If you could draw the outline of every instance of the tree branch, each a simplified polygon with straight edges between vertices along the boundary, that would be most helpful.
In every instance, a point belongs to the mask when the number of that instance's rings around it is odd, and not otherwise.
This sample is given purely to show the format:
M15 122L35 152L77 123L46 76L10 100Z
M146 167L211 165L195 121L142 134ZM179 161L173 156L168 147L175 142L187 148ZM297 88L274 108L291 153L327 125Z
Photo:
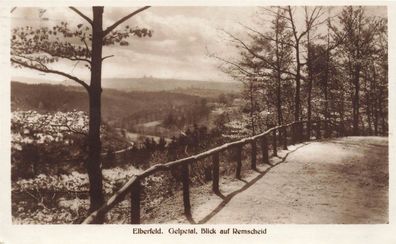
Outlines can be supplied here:
M90 50L87 43L85 39L85 35L84 38L82 40L85 45L86 49L86 51L85 55L88 56L90 51Z
M152 6L147 6L143 7L122 18L117 21L112 25L107 28L106 29L103 33L103 37L104 37L117 27L119 25L127 20L133 16L151 7Z
M11 62L15 63L24 67L37 70L46 73L50 73L60 75L72 80L83 86L88 92L90 91L90 87L83 81L76 77L66 73L60 71L48 69L47 67L42 64L40 65L44 66L42 68L34 66L35 65L30 65L22 61L12 58L11 57Z
M239 70L243 73L247 74L245 75L252 75L250 76L258 75L247 70L243 68L241 66L237 64L222 58L221 57L213 56L215 58L223 62L233 66Z
M232 38L243 46L250 54L259 59L264 63L270 67L272 69L276 69L275 65L269 61L264 57L256 53L250 48L241 40L233 35L225 31L224 32ZM284 73L295 76L297 75L293 73L286 70L281 69L280 71L283 73Z
M307 33L305 32L304 32L298 36L297 33L296 26L294 22L293 13L293 12L290 6L287 6L287 11L289 15L288 21L289 19L291 26L291 27L296 43L295 45L298 46L299 44L300 39Z
M114 55L109 55L104 57L103 56L102 61L103 61L108 58L114 57Z
M91 61L90 60L85 58L81 58L77 56L71 56L61 55L54 52L49 51L41 48L39 48L39 50L52 56L55 57L63 58L68 59L72 61L82 61L86 62L90 65L91 65Z
M257 34L263 38L264 39L270 41L276 42L276 40L275 39L270 37L271 36L267 36L260 32L248 26L244 25L240 23L240 25L244 27L250 31ZM280 40L277 41L281 44L283 44L291 47L295 47L293 45L287 42L284 42Z
M217 56L213 56L215 55L211 56L221 61L234 67L245 75L249 77L255 77L259 76L260 77L264 77L273 78L273 76L269 74L261 73L253 73L245 69L240 65L230 61ZM244 83L245 82L241 80L241 82L242 82Z
M63 124L49 124L54 127L58 127L60 128L65 127L68 131L73 133L78 134L85 136L88 136L88 133L83 130L78 130L73 128L67 124L68 120L68 118L64 116L61 117L67 122Z
M236 37L230 33L229 33L225 31L223 32L226 33L228 35L243 46L249 53L255 57L260 59L261 60L272 68L274 67L266 58L256 53L250 48L240 39Z
M77 9L74 7L68 7L75 12L83 18L90 24L93 25L93 21L88 17L81 12Z

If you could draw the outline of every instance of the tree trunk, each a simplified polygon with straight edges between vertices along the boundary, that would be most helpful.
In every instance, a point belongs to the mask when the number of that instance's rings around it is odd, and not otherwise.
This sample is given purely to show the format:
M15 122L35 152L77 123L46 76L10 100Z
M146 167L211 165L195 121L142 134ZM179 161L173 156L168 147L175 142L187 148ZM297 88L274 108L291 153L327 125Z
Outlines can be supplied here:
M346 131L345 124L345 103L344 98L345 100L344 94L342 94L340 106L340 132L341 136L345 136L348 135L349 131ZM349 128L349 125L348 126Z
M277 95L277 105L276 103L277 111L277 121L278 125L282 125L283 121L282 111L281 102L281 75L278 66L277 77L277 87L276 91ZM284 131L280 130L279 131L279 136L281 139L284 135Z
M324 82L325 82L324 86L324 90L325 106L324 116L325 118L324 126L325 128L325 133L324 137L326 138L328 137L329 125L328 120L330 119L329 112L328 94L327 79L327 77Z
M358 65L355 66L354 81L354 86L353 105L353 134L354 136L358 136L359 134L359 105L360 107L359 100L359 95L360 85L359 81L360 77L360 66Z
M373 110L374 116L373 114L374 118L373 117L374 121L373 120L374 127L374 135L377 136L378 134L378 108L377 110L378 99L375 98L374 101L376 102L374 102L372 110Z
M301 76L300 72L301 68L299 52L299 45L297 42L296 47L296 63L297 61L296 68L296 80L295 99L295 103L294 120L297 121L295 122L300 121L300 98ZM298 127L298 129L293 133L295 133L295 137L298 142L300 142L302 136L300 127Z
M372 131L373 131L372 126L372 116L371 109L371 105L368 101L366 108L367 112L366 110L367 115L368 131L368 135L372 135L373 134Z
M330 58L330 52L329 48L330 42L329 28L328 30L327 39L326 58L326 64L325 77L323 87L324 85L324 100L325 98L324 110L325 124L324 122L325 130L325 137L326 139L329 135L328 130L329 132L328 123L329 118L330 120L329 111L328 91L329 78L329 74Z
M307 137L308 141L310 139L311 131L312 123L311 125L312 111L312 82L311 77L308 82L308 93L307 98L308 102L307 111L307 121L308 119L307 126Z
M90 186L89 192L90 196L90 207L89 211L92 212L98 209L104 202L103 186L100 157L101 151L100 129L101 123L101 77L102 55L102 34L103 36L102 23L103 7L93 7L93 33L92 38L91 79L89 95L89 121L88 144L88 158L86 164L89 178ZM104 218L102 216L98 218L96 223L102 223Z
M296 70L296 82L295 101L295 106L294 117L295 121L299 121L300 119L300 91L301 83L300 78L301 80L301 75L300 73L301 67L299 53L299 44L296 44L296 63L297 61Z
M372 135L372 114L371 109L372 101L371 97L372 87L369 87L369 81L368 83L369 76L368 78L367 70L365 70L364 73L364 83L365 87L366 103L366 109L367 123L368 123L367 127L368 131L368 135Z
M277 115L278 125L281 125L283 122L282 110L281 99L281 87L280 74L278 75L277 94Z
M276 77L277 87L276 91L277 101L276 105L277 109L277 115L278 125L281 125L283 122L282 108L281 87L282 83L281 76L281 60L279 50L279 14L276 18L276 25L275 42L276 54ZM280 137L282 137L283 131L279 131Z
M378 108L379 100L377 84L377 73L375 69L375 64L373 64L373 77L371 89L372 89L372 94L374 95L373 99L371 112L373 113L374 119L374 135L377 136L378 136Z
M252 129L252 136L256 135L255 134L255 130L254 115L254 109L255 109L253 93L254 92L254 88L252 83L250 83L250 103L251 107L250 112L251 125Z
M307 134L306 136L309 141L311 134L311 127L312 107L312 87L313 83L312 58L312 54L310 48L310 35L309 26L307 26L307 46L308 52L307 56L308 56L307 60L308 72L308 85L307 104L307 121L308 119L307 126Z
M379 87L379 114L381 117L381 135L386 135L387 133L386 123L385 118L385 112L383 110L384 103L383 101L383 97L384 93L382 87Z
M374 135L377 136L378 134L378 113L379 97L377 97L378 92L376 80L376 72L374 64L373 67L373 72L372 89L374 96L374 101L372 105L373 106L372 110L374 118Z

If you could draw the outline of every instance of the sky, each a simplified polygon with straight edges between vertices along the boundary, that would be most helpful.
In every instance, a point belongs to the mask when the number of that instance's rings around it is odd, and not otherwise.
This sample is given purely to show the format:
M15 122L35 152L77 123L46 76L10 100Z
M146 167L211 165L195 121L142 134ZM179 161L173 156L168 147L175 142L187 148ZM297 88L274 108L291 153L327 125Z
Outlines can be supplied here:
M103 55L114 55L114 57L104 60L102 78L121 78L151 76L159 78L171 78L195 80L226 81L232 80L218 68L220 64L218 60L208 54L214 54L218 56L237 56L236 50L224 34L223 30L237 35L245 32L242 25L257 26L258 22L256 16L259 10L253 6L242 7L238 6L228 7L223 6L179 7L166 7L156 6L144 11L128 20L124 25L137 26L151 29L153 33L152 38L129 38L129 46L118 46L104 47ZM72 28L85 21L69 8L41 8L26 8L18 7L11 13L11 27L30 25L34 27L43 26L51 26L61 21L67 21ZM104 14L104 27L109 26L120 18L137 9L136 7L123 7L113 8L105 7ZM51 67L62 70L87 80L89 76L89 70L79 64L75 67L73 63L63 62L54 63ZM51 80L64 81L62 76L50 75L26 69L11 69L12 77L26 77ZM380 7L371 7L368 12L374 15L386 16L386 8ZM93 11L89 8L78 8L85 14L91 18ZM260 24L259 28L266 28L269 23L268 21Z

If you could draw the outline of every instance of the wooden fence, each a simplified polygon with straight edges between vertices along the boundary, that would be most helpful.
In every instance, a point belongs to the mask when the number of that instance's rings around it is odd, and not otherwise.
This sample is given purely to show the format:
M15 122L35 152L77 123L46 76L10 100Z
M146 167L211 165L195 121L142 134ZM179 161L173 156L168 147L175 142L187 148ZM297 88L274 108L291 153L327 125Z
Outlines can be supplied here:
M130 193L131 209L130 208L131 224L140 224L140 201L142 189L141 181L147 177L159 171L168 171L177 166L182 168L183 201L185 213L187 217L191 217L190 190L190 165L205 158L212 157L212 190L216 193L220 193L219 184L220 177L219 174L219 157L220 153L226 150L236 150L236 178L240 178L242 165L242 150L245 145L251 144L251 169L256 169L257 159L257 144L259 143L262 149L262 163L269 163L269 145L272 144L273 155L277 155L277 147L281 145L283 149L287 149L287 145L298 143L309 140L313 134L316 139L321 138L322 130L321 124L325 123L327 131L325 131L325 135L330 135L329 121L300 121L274 127L260 134L233 142L227 143L220 146L192 156L162 164L157 164L138 174L132 176L130 180L120 189L102 206L97 210L91 213L82 223L87 224L97 223L108 212L117 204L124 200L128 193ZM290 143L288 140L289 135L291 139ZM310 131L306 130L310 127Z

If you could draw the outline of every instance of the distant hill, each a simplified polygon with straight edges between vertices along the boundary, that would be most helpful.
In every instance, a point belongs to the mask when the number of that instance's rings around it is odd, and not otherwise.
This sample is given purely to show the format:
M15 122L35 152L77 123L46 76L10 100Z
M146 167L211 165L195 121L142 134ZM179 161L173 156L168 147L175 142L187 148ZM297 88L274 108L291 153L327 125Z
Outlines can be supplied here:
M170 109L191 106L200 102L203 98L196 96L164 91L158 92L137 91L131 92L124 92L112 89L104 89L102 95L102 116L107 121L118 121L124 118L133 117L144 120L161 119L156 117L163 117ZM49 84L27 84L13 81L11 84L11 107L12 111L19 110L36 110L42 112L67 111L79 110L88 111L88 97L84 89L76 86L53 85Z
M242 87L240 83L236 82L201 81L197 80L166 79L165 79L146 77L141 78L122 78L102 79L102 87L124 91L174 91L178 93L189 94L207 97L214 97L224 93L239 93ZM32 84L43 83L49 83L49 80L41 79L36 79L25 77L15 77L14 80L16 80ZM65 81L61 84L69 86L76 86L75 82L71 81Z
M176 90L181 91L190 89L203 90L213 90L220 91L224 93L232 93L239 92L241 87L240 83L234 82L226 82L204 81L190 80L168 79L163 79L147 77L142 78L123 78L103 79L103 87L131 91L167 91Z

